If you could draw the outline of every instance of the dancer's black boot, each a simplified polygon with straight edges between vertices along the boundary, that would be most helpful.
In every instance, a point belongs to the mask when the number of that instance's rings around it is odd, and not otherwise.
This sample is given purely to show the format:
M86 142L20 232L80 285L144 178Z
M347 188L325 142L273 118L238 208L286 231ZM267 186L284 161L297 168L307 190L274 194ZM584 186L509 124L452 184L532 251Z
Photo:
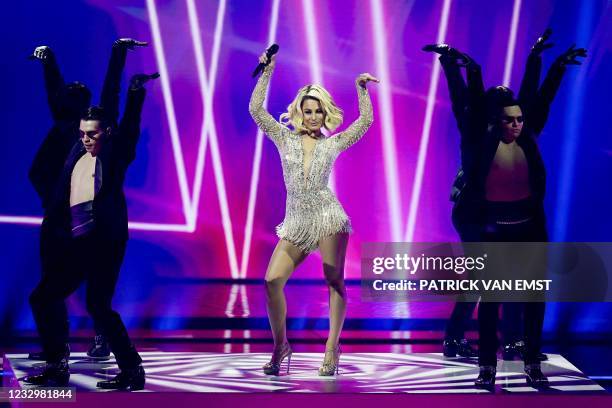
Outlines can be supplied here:
M478 378L475 381L475 386L479 388L491 389L494 388L495 383L496 371L496 367L492 366L480 366L480 370Z
M61 387L67 385L70 377L70 374L68 364L68 359L64 358L59 363L47 363L41 373L27 376L22 380L29 384L44 386L52 386Z
M549 382L546 376L542 373L541 368L539 364L529 364L525 366L526 380L528 385L534 388L539 389L547 388L549 386Z
M132 391L140 390L144 388L145 380L145 372L141 364L137 367L132 369L124 369L111 380L101 381L97 383L97 387L104 389L128 389Z

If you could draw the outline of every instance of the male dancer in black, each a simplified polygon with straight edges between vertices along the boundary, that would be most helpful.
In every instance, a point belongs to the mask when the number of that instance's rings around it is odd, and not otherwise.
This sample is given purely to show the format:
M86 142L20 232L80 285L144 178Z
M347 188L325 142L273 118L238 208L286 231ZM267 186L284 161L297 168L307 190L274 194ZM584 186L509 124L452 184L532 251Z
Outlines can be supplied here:
M546 229L543 203L545 188L545 169L537 144L537 138L546 123L551 103L559 87L567 65L579 65L578 57L586 57L586 49L571 47L556 59L540 88L541 52L553 45L545 43L552 32L548 29L532 48L517 101L510 89L500 86L484 91L480 66L468 56L443 44L426 46L425 50L442 54L441 61L448 79L454 113L457 118L461 136L461 170L454 184L455 204L453 210L453 222L463 241L473 242L507 241L544 242L548 240ZM479 360L480 372L475 384L480 387L493 387L495 380L496 366L498 302L481 302L478 313L479 327ZM528 384L537 388L547 387L548 381L541 371L539 357L545 304L541 301L524 304L525 368ZM459 68L463 64L467 71L467 86L465 86Z
M48 103L54 123L38 151L32 164L29 174L30 181L40 197L43 209L47 208L65 161L73 145L78 139L78 131L80 119L90 105L91 93L86 86L78 82L65 84L55 56L51 49L45 45L36 48L31 58L40 60L42 64ZM114 42L104 82L100 104L104 108L111 122L116 124L119 114L119 95L121 75L124 68L128 50L138 46L144 46L148 44L125 37ZM42 275L46 274L47 270L61 261L55 247L56 242L50 233L47 222L43 221L40 238L40 251ZM110 347L100 328L95 327L96 335L93 343L86 354L91 358L98 360L110 359ZM30 360L47 360L43 352L36 352L29 355Z
M31 295L30 300L47 363L41 374L25 377L26 382L38 385L66 385L69 378L67 347L68 335L67 313L64 301L84 280L87 284L87 309L97 326L107 338L121 371L114 379L98 382L98 388L142 390L146 376L141 365L142 360L132 344L119 314L112 309L111 302L127 243L127 208L122 187L127 169L135 157L136 146L140 132L140 118L145 95L144 82L157 76L141 75L131 78L124 115L116 130L102 107L90 107L81 118L78 130L80 138L72 147L62 167L58 181L50 192L45 212L45 226L58 254Z
M464 55L455 50L439 45L430 45L423 49L427 51L433 51L443 54L440 58L447 80L452 104L452 109L461 133L469 133L466 112L468 108L468 90L463 77L460 72L460 66L457 62L458 58L465 64ZM467 325L478 303L475 299L470 301L465 295L455 305L447 323L443 345L443 356L448 357L454 357L458 355L465 357L473 357L477 355L465 337ZM512 360L517 356L523 359L526 351L520 326L524 304L507 302L503 304L503 317L501 329L504 341L503 360ZM457 212L453 211L453 223L463 242L476 241L481 239L477 228L476 233L456 218ZM451 199L456 203L464 185L463 171L461 168L454 184ZM553 46L544 42L551 33L548 29L531 52L538 55L544 50ZM524 86L520 88L522 93L527 92L527 86L534 87L537 91L539 72L535 83L526 83L529 77L525 77ZM547 360L547 356L540 352L537 357L541 361ZM464 137L466 141L470 137Z

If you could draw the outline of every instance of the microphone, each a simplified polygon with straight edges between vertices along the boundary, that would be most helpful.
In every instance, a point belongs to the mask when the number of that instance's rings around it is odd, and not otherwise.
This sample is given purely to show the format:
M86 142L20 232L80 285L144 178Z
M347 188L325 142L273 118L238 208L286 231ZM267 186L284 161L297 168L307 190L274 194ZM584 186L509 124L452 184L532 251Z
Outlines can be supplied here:
M264 64L265 63L259 63L253 73L252 76L254 78L260 73L262 72L265 67L269 64L272 56L278 52L279 48L280 47L276 44L272 44L266 51L266 55L268 59L268 62Z
M159 78L160 76L161 75L157 72L154 73L149 75L148 74L148 79L152 80L155 79Z

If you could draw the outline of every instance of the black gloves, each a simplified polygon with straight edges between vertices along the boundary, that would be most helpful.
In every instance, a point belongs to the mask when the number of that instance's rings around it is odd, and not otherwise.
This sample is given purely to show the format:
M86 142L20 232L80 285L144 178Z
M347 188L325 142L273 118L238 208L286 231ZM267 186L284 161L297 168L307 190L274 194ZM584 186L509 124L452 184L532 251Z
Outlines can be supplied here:
M576 49L574 43L567 51L562 54L556 59L556 63L562 66L571 65L579 65L583 62L576 59L578 57L587 57L587 50L584 48L580 48ZM552 35L552 31L549 27L536 42L533 46L531 50L532 55L540 56L542 52L552 47L555 45L551 43L547 43L548 38Z
M123 38L116 40L113 44L113 48L124 48L130 50L134 50L135 47L144 47L148 46L148 42L144 42L129 38Z
M144 74L134 74L130 80L130 90L138 90L143 88L144 84L150 80L155 79L159 77L159 73L155 73L150 75Z
M542 52L554 46L554 44L552 43L546 43L546 42L551 35L553 31L549 28L547 28L543 34L538 39L531 49L531 53L537 56L540 56Z
M451 47L447 44L443 44L429 44L424 46L421 50L428 52L434 52L444 57L452 59L459 60L459 65L466 66L474 63L471 57L466 54L461 52L456 49Z
M461 53L457 49L453 48L447 44L439 43L437 44L429 44L424 46L421 50L428 52L434 52L439 54L443 56L447 56L457 58L461 58Z
M575 48L575 43L570 48L558 57L556 61L558 63L562 66L571 65L579 65L583 62L576 59L578 57L587 57L587 50L584 48Z
M34 51L28 58L31 59L36 59L44 62L50 60L55 57L54 56L53 52L50 47L46 46L37 46Z

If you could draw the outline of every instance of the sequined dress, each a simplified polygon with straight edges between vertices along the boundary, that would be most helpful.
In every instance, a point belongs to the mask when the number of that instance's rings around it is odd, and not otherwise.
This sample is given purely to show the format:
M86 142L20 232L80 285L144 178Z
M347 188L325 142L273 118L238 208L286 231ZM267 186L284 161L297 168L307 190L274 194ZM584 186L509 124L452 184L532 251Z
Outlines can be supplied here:
M371 125L373 120L372 105L367 89L356 84L359 103L359 118L344 131L330 137L318 139L313 149L308 173L305 178L304 155L302 137L274 119L263 105L272 72L268 67L259 79L251 97L249 108L251 115L259 127L275 143L281 158L284 181L287 193L284 221L276 227L277 236L292 243L306 253L314 251L318 246L320 239L341 232L352 232L350 220L335 195L328 186L329 177L334 163L339 154L359 140Z

